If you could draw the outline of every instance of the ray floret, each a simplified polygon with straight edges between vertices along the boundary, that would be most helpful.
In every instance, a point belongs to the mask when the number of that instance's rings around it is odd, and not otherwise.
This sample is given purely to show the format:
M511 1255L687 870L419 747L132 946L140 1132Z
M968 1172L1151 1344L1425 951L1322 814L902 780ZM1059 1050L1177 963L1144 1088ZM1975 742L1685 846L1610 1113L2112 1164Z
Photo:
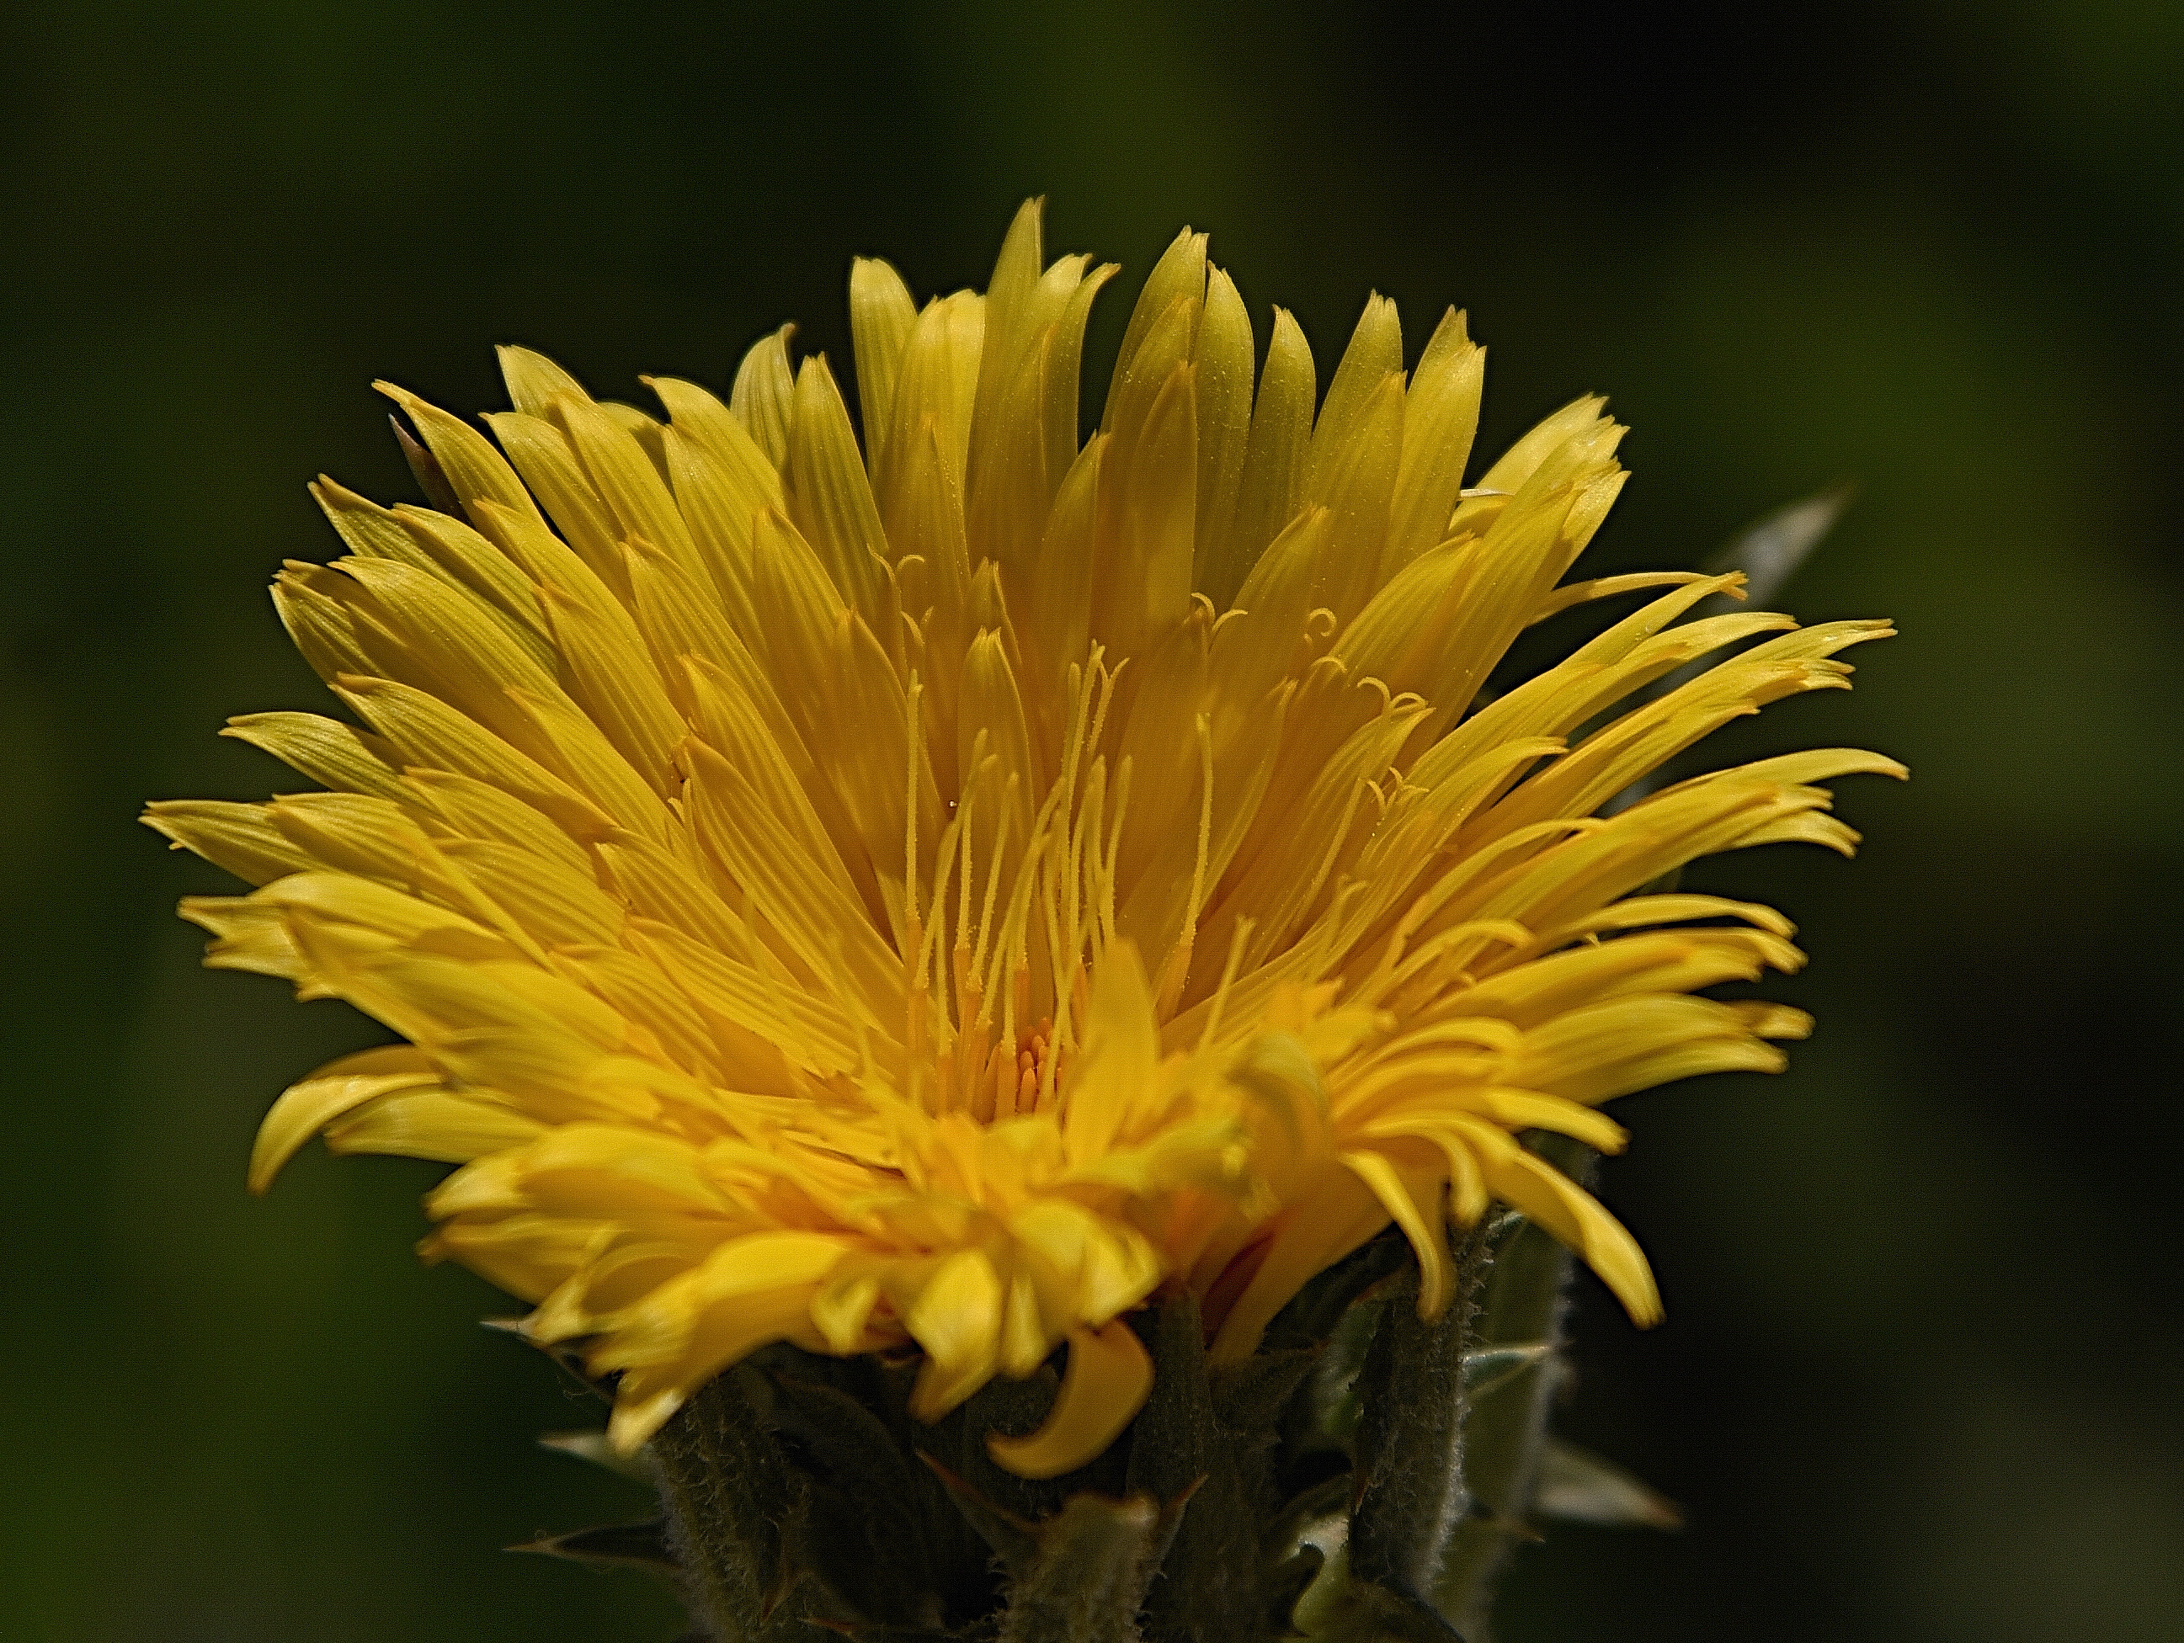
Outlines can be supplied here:
M664 415L600 400L535 352L501 351L511 408L472 424L390 384L439 508L380 507L326 478L311 488L347 551L329 564L290 562L273 587L282 621L348 715L254 713L228 727L325 789L256 804L158 803L149 824L256 887L183 905L215 937L209 960L351 1002L407 1041L322 1067L273 1104L249 1166L256 1191L315 1133L336 1151L408 1154L460 1166L429 1196L428 1256L460 1260L533 1305L526 1331L618 1379L613 1440L634 1449L720 1369L774 1340L829 1354L915 1350L921 1419L1065 1352L1061 1397L1045 1428L994 1453L1030 1477L1078 1466L1130 1422L1151 1380L1132 1314L1158 1294L1196 1294L1216 1361L1241 1357L1302 1283L1393 1222L1417 1248L1425 1313L1451 1294L1443 1221L1511 1205L1583 1256L1642 1324L1661 1313L1649 1266L1629 1232L1521 1140L1538 1130L1620 1150L1604 1100L1702 1071L1778 1069L1805 1016L1701 992L1801 964L1788 922L1768 907L1646 888L1701 855L1783 840L1853 847L1822 783L1895 764L1837 748L1711 772L1611 806L1717 727L1785 696L1847 683L1842 653L1888 627L1692 612L1740 579L1671 573L1566 580L1622 485L1618 427L1590 397L1559 410L1468 482L1484 358L1451 310L1408 370L1395 306L1374 297L1321 395L1302 331L1277 309L1263 357L1238 290L1187 230L1155 265L1133 310L1095 432L1080 438L1080 358L1089 307L1114 268L1043 253L1037 201L1015 218L988 289L917 302L887 264L861 260L850 279L857 418L825 357L793 358L786 328L750 349L725 399L683 379L647 379ZM1643 591L1647 600L1552 667L1489 700L1485 685L1521 631L1576 604Z

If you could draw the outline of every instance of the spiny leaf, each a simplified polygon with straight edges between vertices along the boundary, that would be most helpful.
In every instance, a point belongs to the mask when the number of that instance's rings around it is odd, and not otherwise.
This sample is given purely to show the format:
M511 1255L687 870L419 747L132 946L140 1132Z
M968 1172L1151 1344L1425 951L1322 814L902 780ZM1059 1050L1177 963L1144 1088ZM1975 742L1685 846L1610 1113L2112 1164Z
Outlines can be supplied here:
M625 1524L604 1526L544 1537L506 1548L511 1551L544 1555L595 1565L640 1567L678 1579L682 1569L668 1543L665 1521L657 1518Z
M1571 1262L1567 1250L1545 1230L1522 1216L1506 1215L1496 1224L1474 1349L1538 1351L1535 1362L1508 1367L1474 1389L1465 1423L1465 1474L1477 1514L1454 1526L1434 1588L1435 1600L1461 1630L1483 1632L1498 1578L1515 1544L1536 1537L1526 1524L1541 1460L1548 1410L1560 1376L1559 1349ZM1590 1183L1597 1156L1578 1142L1533 1134L1525 1138L1532 1148L1579 1183Z
M1284 1350L1262 1351L1241 1362L1212 1371L1211 1388L1215 1416L1224 1426L1240 1433L1272 1433L1289 1403L1322 1354L1317 1347L1301 1347Z
M1452 1251L1456 1267L1455 1297L1439 1318L1425 1321L1417 1316L1415 1268L1384 1309L1357 1383L1361 1406L1356 1433L1356 1504L1351 1514L1349 1548L1353 1579L1411 1601L1427 1603L1448 1537L1470 1508L1464 1469L1463 1355L1486 1250L1488 1232L1484 1226L1462 1236Z
M688 1595L699 1618L724 1639L751 1640L785 1638L803 1629L799 1606L787 1603L796 1575L786 1556L783 1530L800 1506L798 1492L748 1392L755 1376L733 1370L706 1383L651 1441L676 1528L675 1548L688 1576Z
M1055 1516L1040 1527L1038 1558L1011 1586L998 1643L1139 1643L1137 1616L1150 1577L1158 1565L1176 1524L1149 1495L1113 1500L1087 1493L1072 1496Z
M1683 1527L1682 1513L1675 1504L1628 1471L1587 1450L1550 1436L1547 1440L1534 1497L1534 1510L1543 1516L1600 1526L1674 1530Z
M927 1453L919 1456L937 1477L964 1518L1014 1577L1023 1575L1036 1563L1039 1549L1039 1526L989 1502L965 1481Z
M1187 1292L1165 1303L1156 1315L1151 1344L1155 1372L1151 1391L1131 1430L1126 1480L1128 1490L1165 1501L1199 1482L1216 1463L1215 1451L1220 1447L1207 1368L1203 1332L1196 1299Z
M1708 568L1716 573L1738 569L1747 576L1746 597L1755 607L1769 604L1838 520L1854 495L1849 486L1839 486L1776 508L1744 528Z
M823 1608L851 1616L863 1623L915 1629L939 1624L944 1608L917 1524L899 1499L883 1510L868 1492L831 1485L813 1485L790 1537L790 1546L804 1576L818 1588L814 1595Z
M1360 1296L1342 1317L1314 1363L1294 1415L1289 1438L1293 1448L1306 1451L1318 1448L1348 1448L1356 1431L1360 1408L1357 1382L1388 1305L1387 1295L1376 1292Z
M865 1621L915 1626L937 1622L940 1606L929 1548L914 1506L920 1494L908 1464L888 1430L862 1403L836 1387L773 1376L777 1428L788 1440L784 1452L809 1474L809 1490L796 1544L798 1559Z
M1166 1502L1166 1513L1177 1520L1159 1578L1147 1593L1148 1634L1159 1643L1217 1643L1248 1636L1266 1601L1258 1586L1257 1515L1246 1470L1250 1446L1218 1420L1206 1359L1204 1332L1197 1300L1187 1292L1162 1305L1153 1330L1154 1383L1148 1403L1137 1418L1130 1437L1127 1488Z
M775 1421L783 1431L803 1444L823 1475L830 1477L868 1477L878 1486L899 1492L911 1489L911 1468L880 1419L855 1398L833 1386L771 1375L775 1392Z
M541 1434L537 1441L541 1447L587 1462L636 1482L654 1485L657 1481L649 1458L641 1451L636 1456L624 1456L614 1448L603 1431L584 1430Z
M1464 1352L1462 1363L1462 1380L1466 1394L1474 1399L1496 1390L1517 1373L1540 1364L1555 1350L1551 1342L1535 1341L1515 1344L1482 1347Z
M577 1348L571 1343L546 1343L533 1338L526 1326L526 1319L519 1316L495 1316L479 1319L480 1326L490 1332L512 1338L545 1355L572 1381L586 1391L612 1401L611 1388L590 1375Z

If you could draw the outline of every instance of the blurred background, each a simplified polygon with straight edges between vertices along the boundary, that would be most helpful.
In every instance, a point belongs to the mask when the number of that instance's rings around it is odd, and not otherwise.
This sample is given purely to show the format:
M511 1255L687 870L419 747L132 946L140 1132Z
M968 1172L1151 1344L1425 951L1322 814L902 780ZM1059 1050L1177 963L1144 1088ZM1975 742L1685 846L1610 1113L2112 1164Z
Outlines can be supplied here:
M1521 1556L1504 1605L1506 1643L1865 1639L1977 1643L2184 1637L2184 1321L2167 1178L2184 1131L2174 1086L2184 574L2173 478L2175 381L2184 369L2184 7L2119 0L1893 0L1889 5L1202 5L477 3L84 5L55 0L0 21L0 375L0 709L7 1040L0 1187L0 1637L48 1640L665 1639L674 1611L645 1581L501 1553L534 1533L639 1514L637 1491L532 1442L598 1418L539 1357L476 1326L508 1304L468 1274L413 1263L430 1165L304 1155L264 1202L241 1189L252 1127L283 1083L376 1032L337 1004L296 1007L277 982L201 971L174 898L221 882L134 823L149 796L262 797L276 768L214 732L232 712L326 705L263 596L277 561L335 549L301 487L321 469L388 501L414 495L369 380L385 375L462 412L501 405L490 345L521 340L624 398L646 370L724 383L745 344L785 318L842 361L849 256L888 254L921 294L982 281L1015 203L1046 192L1050 243L1125 263L1092 334L1102 382L1138 279L1183 222L1209 229L1265 334L1270 303L1294 308L1327 371L1370 288L1402 302L1414 351L1449 301L1491 346L1485 449L1582 391L1612 394L1636 477L1595 552L1602 569L1695 563L1772 505L1847 481L1857 502L1785 597L1806 618L1892 615L1905 636L1857 653L1859 691L1787 703L1717 752L1853 741L1908 760L1915 782L1846 781L1839 808L1870 840L1858 863L1784 849L1703 867L1694 882L1780 903L1801 923L1814 966L1777 990L1822 1018L1786 1078L1715 1078L1627 1103L1636 1143L1603 1186L1662 1272L1671 1321L1640 1337L1595 1286L1581 1294L1567 1432L1631 1465L1686 1508L1680 1535L1561 1529Z

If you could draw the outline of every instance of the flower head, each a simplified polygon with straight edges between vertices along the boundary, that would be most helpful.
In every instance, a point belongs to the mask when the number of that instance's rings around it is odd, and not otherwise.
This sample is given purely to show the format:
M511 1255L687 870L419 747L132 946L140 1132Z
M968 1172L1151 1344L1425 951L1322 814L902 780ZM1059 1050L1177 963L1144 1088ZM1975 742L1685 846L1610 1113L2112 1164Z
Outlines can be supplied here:
M1600 811L1710 730L1785 694L1845 684L1838 653L1886 626L1688 612L1739 579L1678 573L1563 582L1621 486L1617 426L1588 398L1549 417L1465 488L1484 358L1451 311L1407 374L1394 305L1373 298L1320 401L1305 337L1278 309L1263 363L1237 289L1187 230L1155 266L1132 315L1096 434L1079 441L1079 358L1089 304L1114 269L1043 257L1036 201L1015 219L989 289L918 303L885 263L859 261L850 280L862 445L825 359L792 364L787 328L750 350L726 403L689 381L650 380L667 418L597 400L537 353L502 351L512 408L475 427L393 386L439 509L380 507L323 478L314 488L349 555L285 568L274 593L291 635L354 718L265 712L229 726L325 788L263 804L161 803L150 822L259 888L183 907L217 937L209 959L350 1001L408 1042L343 1058L285 1092L266 1118L250 1168L259 1190L314 1131L337 1151L402 1153L462 1165L429 1198L429 1243L536 1306L526 1328L618 1378L615 1439L640 1444L700 1383L760 1345L923 1353L913 1409L927 1419L1069 1347L1062 1394L1043 1429L996 1452L1031 1476L1079 1465L1131 1419L1151 1374L1126 1315L1166 1287L1200 1296L1217 1358L1241 1356L1301 1283L1394 1221L1416 1247L1429 1312L1450 1293L1443 1217L1474 1224L1497 1199L1538 1220L1587 1260L1642 1323L1659 1315L1651 1274L1628 1232L1517 1139L1534 1128L1619 1150L1603 1100L1699 1071L1776 1068L1802 1014L1697 993L1801 961L1772 909L1640 888L1701 854L1779 840L1853 845L1818 781L1891 761L1834 749L1721 770ZM1490 699L1487 677L1524 628L1579 602L1646 588L1652 598L1554 667ZM1665 694L1647 686L1741 644Z

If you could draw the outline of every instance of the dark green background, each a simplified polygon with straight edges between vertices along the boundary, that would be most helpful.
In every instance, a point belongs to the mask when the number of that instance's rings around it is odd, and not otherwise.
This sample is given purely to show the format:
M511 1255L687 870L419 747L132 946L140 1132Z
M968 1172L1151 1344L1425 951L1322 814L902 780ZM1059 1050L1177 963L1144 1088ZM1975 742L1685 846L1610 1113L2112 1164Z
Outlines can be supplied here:
M1641 1338L1588 1286L1566 1425L1686 1503L1680 1537L1563 1531L1523 1558L1506 1607L1510 1643L1860 1639L2138 1642L2184 1636L2179 1214L2158 1197L2176 1152L2179 542L2174 491L2184 171L2184 13L2125 0L1918 0L1886 6L1021 5L201 4L13 7L1 41L0 318L5 934L10 945L0 1283L0 1638L46 1640L659 1639L670 1607L640 1581L502 1555L502 1544L636 1508L628 1488L530 1444L536 1431L591 1422L539 1358L474 1326L504 1305L471 1276L412 1264L427 1166L304 1156L263 1203L240 1180L253 1124L281 1084L372 1032L337 1005L294 1006L275 983L200 972L173 898L219 881L133 824L147 796L263 794L273 767L212 733L230 712L323 704L262 594L277 560L333 548L301 487L320 468L389 499L411 494L368 379L387 375L464 412L499 404L489 345L538 344L614 396L651 370L722 382L747 341L787 316L841 360L848 256L887 253L921 293L981 280L1015 202L1048 192L1051 245L1121 258L1130 288L1183 221L1209 229L1257 315L1291 304L1328 365L1372 286L1404 303L1414 350L1446 300L1493 346L1487 431L1496 445L1578 391L1612 393L1637 477L1601 543L1604 564L1688 564L1774 502L1851 479L1858 503L1789 598L1807 616L1892 615L1905 637L1858 653L1860 691L1788 704L1722 750L1852 740L1908 759L1914 783L1846 782L1842 809L1871 839L1859 863L1779 849L1698 876L1781 902L1803 924L1814 968L1778 990L1823 1018L1786 1079L1724 1078L1626 1103L1637 1141L1604 1188L1661 1270L1671 1322ZM1110 294L1093 345L1111 356L1129 299Z

